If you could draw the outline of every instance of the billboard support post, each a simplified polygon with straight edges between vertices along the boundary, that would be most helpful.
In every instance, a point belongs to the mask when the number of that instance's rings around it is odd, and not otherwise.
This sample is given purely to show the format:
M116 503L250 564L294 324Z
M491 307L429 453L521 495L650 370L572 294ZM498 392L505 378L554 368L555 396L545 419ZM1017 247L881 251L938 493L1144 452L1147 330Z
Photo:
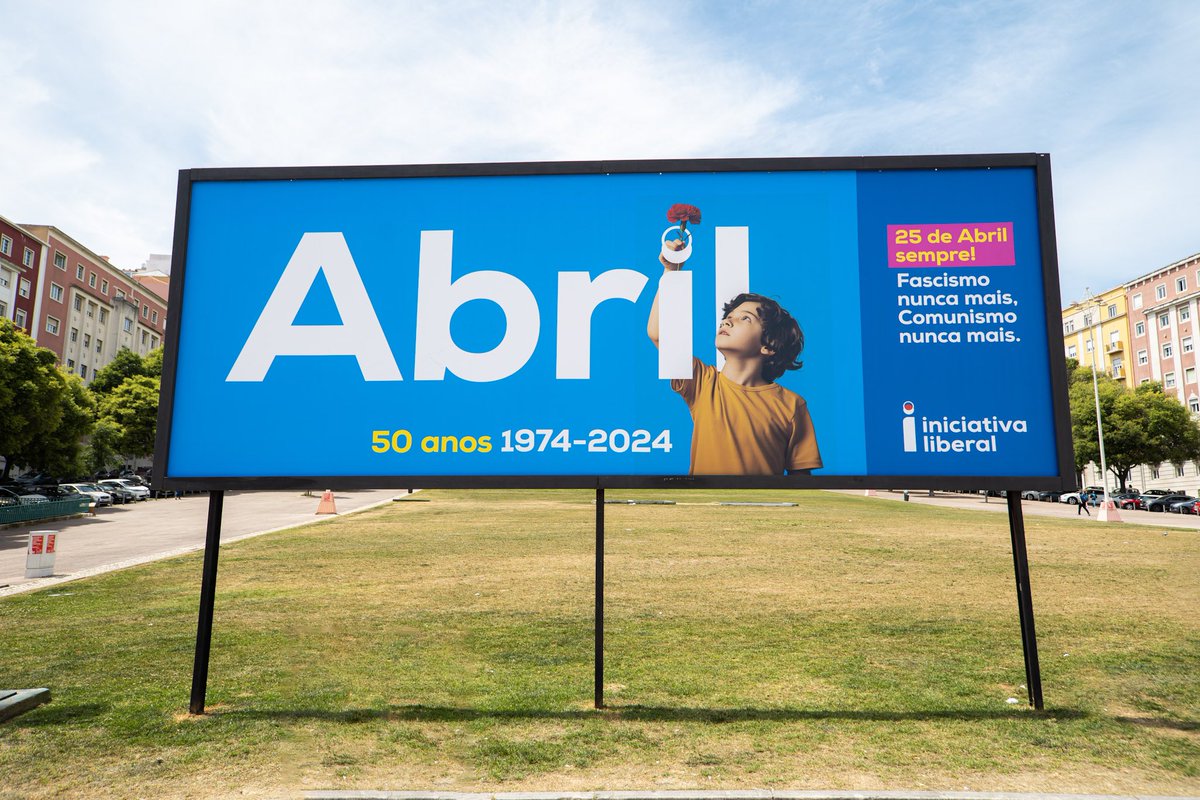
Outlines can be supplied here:
M603 690L604 622L604 488L597 488L595 501L596 505L595 532L595 566L594 667L594 706L598 709L604 708Z
M1007 503L1015 573L1020 623L1029 702L1036 710L1043 710L1043 699L1031 594L1029 578L1029 571L1020 490L1007 491Z
M209 505L195 652L189 712L194 715L204 715L216 581L224 492L220 490L209 491Z

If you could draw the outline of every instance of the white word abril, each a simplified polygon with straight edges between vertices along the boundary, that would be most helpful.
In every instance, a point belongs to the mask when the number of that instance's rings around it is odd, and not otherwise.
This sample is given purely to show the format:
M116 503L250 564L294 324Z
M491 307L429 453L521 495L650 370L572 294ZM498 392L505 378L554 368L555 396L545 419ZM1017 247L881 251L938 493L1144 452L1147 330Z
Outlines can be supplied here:
M355 356L364 381L399 381L404 380L342 232L309 232L303 234L227 376L226 382L262 382L277 356ZM447 371L466 381L485 382L501 380L520 370L535 352L542 328L539 305L531 289L512 273L480 269L451 280L453 230L421 231L414 343L414 380L443 380ZM560 271L557 276L556 379L586 379L590 377L591 323L594 310L606 300L638 301L650 279L631 269L611 269L592 278L587 271ZM658 285L660 300L659 378L690 378L692 371L692 274L682 270L663 274ZM507 319L503 339L488 352L465 351L456 344L449 326L455 310L467 302L481 299L494 302ZM723 303L748 287L748 227L717 227L716 231L717 319ZM293 321L322 270L341 321L335 325L296 325Z

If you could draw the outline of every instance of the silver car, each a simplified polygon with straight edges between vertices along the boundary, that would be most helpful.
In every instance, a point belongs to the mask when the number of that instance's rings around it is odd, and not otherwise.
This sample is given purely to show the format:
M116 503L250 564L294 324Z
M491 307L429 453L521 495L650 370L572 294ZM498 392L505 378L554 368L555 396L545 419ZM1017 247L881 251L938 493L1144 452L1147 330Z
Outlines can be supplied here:
M113 505L113 495L92 483L72 483L70 484L62 484L58 487L67 492L84 495L90 497L97 507L108 506Z

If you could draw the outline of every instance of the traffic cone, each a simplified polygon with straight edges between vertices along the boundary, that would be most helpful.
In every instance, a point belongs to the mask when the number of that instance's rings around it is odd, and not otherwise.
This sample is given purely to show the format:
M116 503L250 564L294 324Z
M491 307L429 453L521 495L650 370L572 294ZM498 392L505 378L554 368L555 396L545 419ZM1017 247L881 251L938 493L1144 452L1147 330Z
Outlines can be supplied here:
M1114 501L1110 499L1106 501L1102 501L1100 505L1096 520L1102 522L1123 522L1116 505Z
M317 515L326 514L337 514L334 498L332 491L328 489L324 491L316 512Z

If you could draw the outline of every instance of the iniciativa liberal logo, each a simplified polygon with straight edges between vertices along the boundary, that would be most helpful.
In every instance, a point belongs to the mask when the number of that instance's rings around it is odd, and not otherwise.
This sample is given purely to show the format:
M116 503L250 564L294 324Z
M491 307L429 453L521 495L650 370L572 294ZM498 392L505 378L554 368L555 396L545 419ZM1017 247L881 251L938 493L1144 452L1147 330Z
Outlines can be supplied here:
M981 418L953 417L944 416L939 418L920 417L920 430L919 434L914 402L906 400L902 405L903 416L901 420L904 452L951 453L992 453L997 452L1002 436L1006 434L1024 434L1028 432L1026 419L1004 419L994 416Z

